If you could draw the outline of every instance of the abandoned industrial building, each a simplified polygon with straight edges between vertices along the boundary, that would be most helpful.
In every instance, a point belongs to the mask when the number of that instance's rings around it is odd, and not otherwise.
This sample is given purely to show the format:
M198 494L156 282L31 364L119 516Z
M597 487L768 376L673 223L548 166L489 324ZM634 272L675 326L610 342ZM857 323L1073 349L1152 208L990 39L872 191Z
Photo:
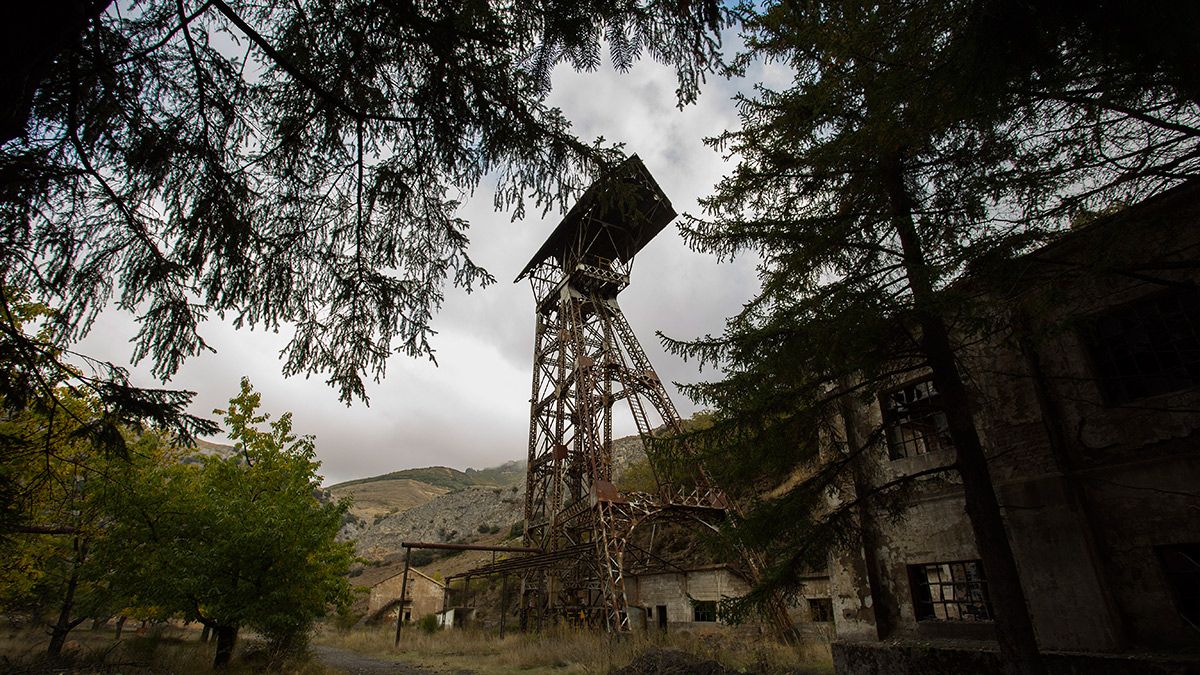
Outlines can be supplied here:
M995 329L973 343L959 358L975 393L976 414L1040 647L1047 651L1125 654L1194 651L1200 643L1200 463L1200 303L1198 257L1200 246L1200 184L1192 183L1073 229L1055 242L1021 259L1010 287L980 291L982 306L1003 292L1006 307L1017 307ZM901 522L864 509L860 546L833 554L829 568L837 666L844 672L918 672L933 666L897 644L907 639L993 640L987 573L976 550L956 474L923 476ZM846 416L861 437L882 427L886 439L868 461L866 489L954 462L954 454L931 379L918 376L879 393L873 405L859 405ZM948 651L937 656L941 669L954 662ZM1152 670L1150 660L1134 668Z
M967 278L969 304L987 318L987 329L961 336L960 364L973 391L976 417L1041 649L1084 659L1123 658L1132 671L1187 672L1187 654L1200 645L1200 476L1200 303L1198 257L1200 242L1200 183L1191 183L1105 216L1080 223L1051 243L1015 261L1003 284L987 286ZM719 601L744 594L754 584L754 559L708 562L665 559L641 526L646 522L707 524L735 506L699 472L695 494L624 494L611 481L611 415L614 401L628 399L643 439L652 434L645 409L659 412L667 429L679 423L677 414L616 305L634 253L673 216L670 206L636 157L626 166L640 207L653 214L622 230L608 221L620 220L593 201L590 213L575 208L527 268L539 303L525 517L527 551L459 575L464 593L447 580L444 625L475 621L478 600L469 589L471 578L503 579L492 621L519 621L522 628L563 620L619 631L645 629L726 630ZM799 593L742 630L772 631L783 621L809 643L830 644L838 672L970 672L995 669L997 661L987 572L976 550L939 398L930 377L917 374L844 411L840 434L882 439L860 460L863 491L913 475L916 485L899 520L861 503L858 544L832 552L826 569L812 570Z

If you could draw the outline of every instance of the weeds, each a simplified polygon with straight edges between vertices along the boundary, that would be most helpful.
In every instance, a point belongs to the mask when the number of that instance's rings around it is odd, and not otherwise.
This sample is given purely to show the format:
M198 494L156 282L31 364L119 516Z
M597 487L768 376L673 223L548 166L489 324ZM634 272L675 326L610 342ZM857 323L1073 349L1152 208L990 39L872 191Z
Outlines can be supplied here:
M720 662L730 668L767 675L778 673L830 673L832 669L827 645L791 647L766 638L749 638L731 633L697 634L681 631L664 634L656 631L635 633L619 638L590 630L561 627L539 633L512 633L500 639L495 632L478 629L455 629L428 634L418 629L403 633L400 648L393 647L394 633L389 627L362 627L346 632L323 631L315 637L315 642L361 653L400 659L428 667L448 667L490 673L604 673L627 665L640 654L650 649L674 649Z

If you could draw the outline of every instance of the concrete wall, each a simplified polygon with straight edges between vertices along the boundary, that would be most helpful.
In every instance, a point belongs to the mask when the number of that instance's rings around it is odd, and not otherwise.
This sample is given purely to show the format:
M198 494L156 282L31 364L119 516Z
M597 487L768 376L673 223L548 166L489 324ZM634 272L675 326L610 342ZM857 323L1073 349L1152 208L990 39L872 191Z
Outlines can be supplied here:
M645 623L647 627L658 626L660 606L666 606L668 629L675 627L703 628L707 625L716 626L721 623L695 622L692 599L699 601L719 601L725 598L743 595L749 590L748 583L728 569L720 568L679 573L667 573L629 577L626 581L626 593L630 607L642 607L645 611Z
M1142 263L1196 260L1200 247L1200 191L1199 187L1134 212L1137 221L1086 228L1042 253L1055 261L1052 281L1033 280L1020 289L1019 311L959 357L972 389L976 415L1041 647L1052 650L1115 652L1186 649L1196 644L1197 634L1176 610L1155 546L1200 542L1200 392L1195 387L1114 406L1105 402L1079 328L1083 319L1164 291L1171 286L1104 270L1138 268ZM922 479L901 521L870 513L861 543L837 554L831 559L830 586L837 636L843 640L958 638L991 639L990 622L916 621L907 565L978 558L958 483L952 475ZM876 448L863 467L868 487L954 461L952 449L890 461L885 447ZM878 404L853 410L853 422L863 438L882 421ZM1178 285L1200 282L1196 271L1160 270L1152 273Z

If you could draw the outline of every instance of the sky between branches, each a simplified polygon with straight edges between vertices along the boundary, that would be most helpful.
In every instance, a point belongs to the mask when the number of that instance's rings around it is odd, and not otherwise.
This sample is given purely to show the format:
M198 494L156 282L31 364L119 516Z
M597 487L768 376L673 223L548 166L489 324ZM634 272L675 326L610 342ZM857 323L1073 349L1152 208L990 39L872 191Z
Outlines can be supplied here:
M492 193L486 183L464 201L460 214L470 221L471 257L497 277L497 284L470 295L449 288L445 305L433 324L438 365L397 355L389 360L385 380L369 386L370 407L358 402L347 409L322 379L282 378L278 354L286 342L284 335L236 329L213 316L200 332L217 352L191 358L166 386L197 391L191 412L207 415L237 393L239 378L247 375L263 396L263 409L274 415L294 411L296 432L315 435L326 484L413 467L437 465L481 468L524 457L526 453L534 323L532 295L528 284L511 281L561 218L561 213L533 213L519 222L492 209ZM702 139L736 125L736 111L730 97L752 82L777 83L786 76L780 66L754 66L745 81L709 80L697 104L678 111L674 95L675 77L670 69L645 60L623 75L606 66L595 73L577 73L564 66L556 71L549 103L563 109L581 138L625 142L627 152L638 153L679 212L699 213L697 199L706 194L728 168L720 154L704 146ZM673 223L637 256L631 284L618 300L663 381L695 381L705 375L658 348L655 330L681 339L721 330L725 318L735 313L757 288L753 261L745 258L728 265L688 250ZM136 332L131 316L111 309L98 319L92 332L77 348L80 352L128 366L132 348L128 341ZM636 433L625 407L614 407L614 436ZM131 369L135 385L160 386L144 363ZM670 391L684 417L697 409L671 386Z

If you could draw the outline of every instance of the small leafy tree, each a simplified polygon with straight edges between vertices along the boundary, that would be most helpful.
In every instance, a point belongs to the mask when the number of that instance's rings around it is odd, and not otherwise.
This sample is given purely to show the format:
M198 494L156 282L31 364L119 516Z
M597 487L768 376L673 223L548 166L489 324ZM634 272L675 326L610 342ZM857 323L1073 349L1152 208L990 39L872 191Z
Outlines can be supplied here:
M0 603L9 608L25 608L40 617L47 616L46 626L50 639L46 650L51 657L59 655L70 631L89 617L107 616L115 602L101 569L97 568L92 551L106 535L106 500L113 487L109 482L109 469L122 459L101 453L79 435L80 427L95 419L97 412L94 403L62 390L58 397L57 416L49 417L28 411L0 422L0 434L15 436L35 434L44 436L49 444L32 457L25 455L7 457L3 464L5 477L16 492L15 506L19 507L20 522L13 525L0 552Z
M276 650L291 650L303 644L314 620L351 601L351 588L345 576L353 559L351 545L334 541L346 506L318 500L319 479L312 438L294 436L290 412L261 429L269 417L258 412L260 397L243 378L240 392L223 413L229 436L236 442L237 454L231 457L205 456L199 465L176 461L133 463L128 477L132 485L118 511L110 546L106 553L125 590L138 605L155 606L210 627L217 637L214 667L228 664L240 629L249 626L265 636ZM181 451L171 450L167 459L181 459Z

